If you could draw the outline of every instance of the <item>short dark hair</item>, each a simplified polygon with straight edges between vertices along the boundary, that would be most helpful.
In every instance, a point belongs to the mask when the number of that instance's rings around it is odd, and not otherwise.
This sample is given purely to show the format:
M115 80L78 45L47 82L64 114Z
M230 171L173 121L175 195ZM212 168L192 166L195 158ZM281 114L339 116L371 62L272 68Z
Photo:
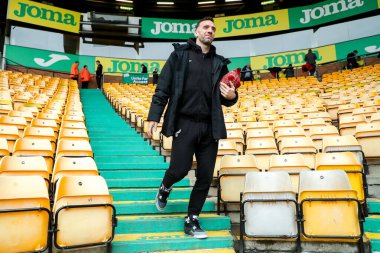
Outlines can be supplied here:
M95 61L100 63L100 61L98 60Z
M206 21L210 21L214 23L214 21L213 17L209 16L208 16L206 17L205 17L199 20L196 25L196 30L198 28L201 22Z
M85 68L87 68L87 65L82 66Z
M357 52L359 51L355 50L352 52L359 53Z

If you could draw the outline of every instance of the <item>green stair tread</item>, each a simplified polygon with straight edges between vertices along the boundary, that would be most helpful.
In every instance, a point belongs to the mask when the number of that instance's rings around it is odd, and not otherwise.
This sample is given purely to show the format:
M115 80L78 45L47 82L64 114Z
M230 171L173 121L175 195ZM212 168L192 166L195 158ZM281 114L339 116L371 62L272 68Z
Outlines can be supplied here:
M139 187L143 188L150 187L159 187L162 181L162 178L145 178L143 179L140 178L136 179L107 179L106 181L109 189L110 188L134 188ZM182 180L175 184L175 186L189 186L190 184L190 180L186 178Z
M128 188L120 189L122 188L114 189L110 189L110 193L113 197L114 201L138 201L151 200L155 199L155 197L157 193L158 187L153 187L155 188ZM188 199L190 196L192 189L191 187L174 187L172 192L170 195L170 200L181 199Z
M116 234L143 233L148 233L171 232L179 232L183 231L184 227L184 217L188 214L162 216L144 216L134 217L131 220L131 216L126 216L130 219L123 219L123 216L118 216L118 225L116 229ZM215 215L206 215L206 217L201 215L200 220L201 225L203 229L207 231L212 230L230 230L230 221L229 217L223 216L219 216Z
M228 247L232 247L232 236L214 237L210 237L206 239L202 240L194 238L188 236L183 234L184 235L162 236L158 235L154 236L147 236L145 239L141 240L128 241L124 242L120 241L114 241L112 244L112 253L143 252L149 252L171 250L186 250L222 248Z
M164 211L158 211L154 201L132 201L125 203L115 202L114 204L117 210L117 215L134 214L147 214L170 213L186 213L188 209L188 200L179 200L171 201L169 200L167 205ZM210 212L215 211L214 201L206 201L202 210L204 212Z
M135 171L131 170L117 170L115 171L110 170L106 171L101 171L101 176L106 179L113 179L132 178L143 178L148 176L154 178L161 178L165 175L165 170L139 170Z
M372 214L380 214L380 201L372 201L368 202L369 213Z
M370 216L366 218L365 217L364 227L364 231L374 233L380 233L380 216Z

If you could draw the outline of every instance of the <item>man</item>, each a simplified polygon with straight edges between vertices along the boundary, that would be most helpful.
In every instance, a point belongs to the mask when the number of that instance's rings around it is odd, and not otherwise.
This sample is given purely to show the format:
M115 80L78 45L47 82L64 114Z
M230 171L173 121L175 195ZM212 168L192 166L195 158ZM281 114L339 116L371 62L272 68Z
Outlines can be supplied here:
M85 64L80 72L81 81L82 87L80 88L85 89L89 88L88 87L89 82L91 78L91 75L87 68L87 64L86 66Z
M306 63L310 65L310 66L307 67L309 71L309 75L313 77L316 69L316 61L317 57L315 53L313 53L311 49L309 49L307 54L306 54L304 59Z
M147 66L146 68L145 64L141 64L142 71L140 72L143 73L148 73Z
M72 64L70 74L70 78L73 80L74 80L78 81L79 73L79 63L80 62L76 61Z
M244 66L241 72L242 74L243 79L242 77L242 79L245 81L252 81L253 77L252 72L252 68L251 70L250 64L248 64Z
M348 54L347 57L347 68L352 70L354 68L358 68L359 66L359 64L357 62L356 56L358 52L359 51L355 50L354 51Z
M103 72L103 67L99 60L97 60L96 63L97 67L96 72L96 80L98 89L101 89L101 84Z
M153 96L148 118L148 126L147 135L151 137L153 130L157 131L157 125L169 100L169 104L165 114L162 132L165 136L173 136L171 160L169 168L166 172L156 197L156 205L159 210L163 210L166 206L169 195L172 189L172 185L184 178L191 168L194 153L197 160L197 170L196 175L197 179L191 194L188 209L188 215L185 219L185 225L184 232L196 238L207 238L207 234L200 226L198 217L206 199L213 175L218 146L218 140L226 137L226 129L221 105L231 106L237 102L238 96L232 84L220 83L222 76L228 72L227 65L230 61L217 54L215 47L211 45L214 39L216 29L212 17L207 17L202 19L197 23L195 32L196 40L191 39L184 45L174 44L175 49L170 56L161 72L156 90Z

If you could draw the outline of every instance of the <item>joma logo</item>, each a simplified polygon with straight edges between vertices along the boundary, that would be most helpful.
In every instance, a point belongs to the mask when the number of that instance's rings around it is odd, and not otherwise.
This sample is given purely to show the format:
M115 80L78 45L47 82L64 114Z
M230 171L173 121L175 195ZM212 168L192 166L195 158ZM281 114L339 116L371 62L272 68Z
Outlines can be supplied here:
M21 18L27 16L38 19L46 20L73 26L76 26L77 24L73 15L67 13L63 14L61 12L57 11L53 11L48 9L42 8L24 3L19 2L19 9L14 11L14 15Z
M339 0L339 1L309 9L302 10L304 17L299 20L303 24L308 24L311 20L315 20L320 19L320 18L347 11L356 8L360 7L364 5L364 2L361 0Z
M196 23L192 24L186 23L179 23L161 22L156 21L154 22L155 28L151 29L151 33L154 35L157 35L161 33L161 32L166 33L185 34L193 34L196 28Z

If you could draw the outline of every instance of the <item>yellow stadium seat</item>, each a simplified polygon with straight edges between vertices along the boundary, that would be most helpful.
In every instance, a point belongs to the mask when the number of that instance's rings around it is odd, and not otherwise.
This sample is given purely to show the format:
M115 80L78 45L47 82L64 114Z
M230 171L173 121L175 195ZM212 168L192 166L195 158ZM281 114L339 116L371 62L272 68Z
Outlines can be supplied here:
M41 156L29 157L5 156L0 162L0 175L3 176L40 176L44 179L46 184L48 190L50 186L50 177L47 165L44 158Z
M25 118L23 117L17 117L5 116L1 116L0 119L0 124L12 126L16 126L19 132L19 135L22 136L24 129L27 125L27 122Z
M336 127L332 125L327 125L329 126L317 126L319 127L314 126L310 128L309 135L318 151L322 150L322 143L323 137L331 136L332 137L339 136L339 132L337 128Z
M16 126L12 126L0 124L0 138L5 138L7 141L9 153L13 151L14 144L16 140L20 137L19 134L19 132Z
M239 153L242 154L243 154L244 148L244 142L245 144L244 138L244 134L242 129L238 129L234 130L227 130L227 140L230 140L235 142L236 143L236 147Z
M47 127L26 127L24 130L23 138L42 139L44 139L49 140L52 146L52 150L55 151L56 147L57 138L56 137L53 128Z
M326 122L321 118L317 118L313 119L306 118L301 120L301 126L304 130L306 134L309 134L310 130L310 128L315 127L321 127L326 126Z
M244 189L244 182L246 173L254 171L259 172L260 170L257 166L255 157L252 155L226 155L222 157L220 164L220 169L218 173L218 208L217 210L220 215L220 206L222 201L224 208L224 212L227 213L227 203L239 203L240 199L240 194Z
M218 149L217 156L214 169L213 177L216 178L217 178L219 169L220 169L220 164L221 160L224 155L239 155L239 151L237 149L236 144L234 141L226 140L228 139L223 139L218 141Z
M262 140L249 140L247 143L247 148L245 152L245 154L253 154L255 157L259 168L263 171L265 171L269 169L269 162L271 155L275 155L279 154L277 147L277 146L274 139L264 139Z
M16 252L43 252L48 246L48 231L50 228L50 222L51 218L49 197L45 182L42 177L36 176L0 176L0 236L1 240L0 247L0 252L5 252L9 253Z
M40 119L54 120L59 125L61 121L58 114L54 113L50 113L40 112L39 114L38 112L37 118Z
M380 123L374 123L362 124L358 124L356 128L355 135L356 138L358 142L361 146L368 164L379 164L380 156Z
M6 139L0 137L0 158L5 156L9 156L10 153L9 150L8 144Z
M65 128L64 128L62 128L59 133L58 140L82 140L89 141L88 133L87 133L86 129Z
M274 134L272 129L268 127L268 128L249 129L248 128L246 136L246 140L247 144L250 140L256 140L269 139L273 139L274 141Z
M320 153L316 155L316 163L315 170L343 170L347 173L352 189L356 191L358 199L361 203L365 203L367 194L367 185L363 169L363 166L358 160L354 153L350 152L341 152L337 153Z
M49 174L51 174L54 161L54 154L50 141L43 139L23 138L19 138L15 143L14 147L13 152L12 151L13 156L40 156L44 157L48 170Z
M317 150L315 146L310 137L299 137L295 138L287 138L282 141L279 146L280 154L302 154L302 155L307 166L311 169L315 168L314 167L315 154L317 153Z
M280 128L277 133L277 135L275 135L277 143L280 145L281 141L287 138L293 138L302 137L306 137L305 131L300 127L288 127L284 128Z
M246 131L250 130L251 129L255 129L266 128L270 127L268 122L264 122L266 121L262 122L250 122L246 124Z
M29 125L34 116L32 112L28 111L9 111L8 116L13 117L24 117L26 119L27 123L27 125Z
M114 228L116 224L116 211L112 204L113 202L112 197L109 193L105 180L99 176L64 176L59 179L56 186L53 209L55 226L54 237L54 245L59 249L66 248L66 249L91 245L104 245L108 244L112 241L114 234Z
M84 123L85 122L78 122L66 121L62 121L61 127L64 128L69 128L82 129L86 129L86 127Z
M57 137L58 137L59 126L57 124L55 120L40 119L34 118L33 120L32 118L31 125L29 126L36 127L45 127L52 128L54 130L56 138Z
M84 140L59 140L58 143L56 153L56 158L58 158L62 156L71 157L93 157L93 154L92 149L89 142Z
M363 233L361 224L363 219L362 215L361 206L357 198L356 191L352 190L349 180L345 172L341 170L333 170L331 171L313 171L300 173L299 199L301 218L301 231L302 239L308 241L341 242L359 242L362 248L362 237Z
M58 157L55 162L52 177L52 183L56 183L58 179L64 176L70 176L99 175L99 173L95 162L93 158L89 157Z
M342 116L339 121L339 127L340 135L354 135L355 133L356 125L366 123L366 118L364 115L360 115L352 116L348 115L346 116Z
M352 114L353 116L358 115L362 115L366 117L366 119L370 119L372 114L378 113L377 112L377 108L375 107L365 107L363 108L357 108L353 110Z
M268 171L283 171L287 172L290 176L292 184L292 188L293 192L297 193L299 185L298 186L299 177L299 173L302 171L309 171L310 169L308 165L306 163L303 157L303 155L299 154L291 154L287 155L272 155L270 158L269 167Z

